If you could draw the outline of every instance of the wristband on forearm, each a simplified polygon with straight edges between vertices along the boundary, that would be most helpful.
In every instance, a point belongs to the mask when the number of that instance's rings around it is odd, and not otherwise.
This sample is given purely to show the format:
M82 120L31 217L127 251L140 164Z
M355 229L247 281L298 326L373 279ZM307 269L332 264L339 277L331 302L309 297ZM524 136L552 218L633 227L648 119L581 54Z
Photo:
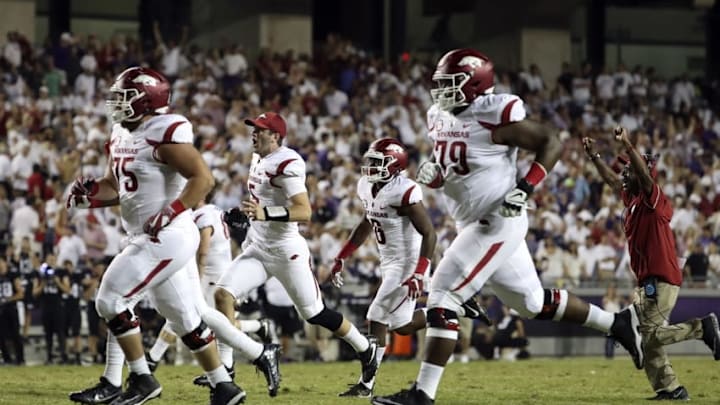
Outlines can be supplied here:
M347 241L336 257L337 259L341 259L342 260L352 255L353 253L358 247L357 245L350 241Z
M417 263L416 268L414 272L416 274L424 275L427 270L430 266L431 263L430 259L427 258L423 256L420 256Z
M544 180L547 175L547 171L542 164L538 163L537 161L533 161L529 170L524 179L527 183L534 187Z
M270 221L289 222L289 212L286 207L282 206L271 206L269 207L267 206L263 208L266 220Z

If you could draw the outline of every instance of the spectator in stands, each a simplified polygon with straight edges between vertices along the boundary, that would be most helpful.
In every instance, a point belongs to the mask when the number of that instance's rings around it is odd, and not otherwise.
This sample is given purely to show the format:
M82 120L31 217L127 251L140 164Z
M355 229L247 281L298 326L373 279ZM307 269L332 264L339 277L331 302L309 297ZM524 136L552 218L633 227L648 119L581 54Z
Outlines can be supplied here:
M685 275L690 281L692 286L701 287L705 287L708 279L709 263L709 258L699 240L692 245L692 250L687 258L684 267Z
M85 242L77 233L77 228L75 225L68 223L62 232L60 240L57 245L57 258L64 263L67 259L76 267L82 258L83 260L87 255L87 247Z

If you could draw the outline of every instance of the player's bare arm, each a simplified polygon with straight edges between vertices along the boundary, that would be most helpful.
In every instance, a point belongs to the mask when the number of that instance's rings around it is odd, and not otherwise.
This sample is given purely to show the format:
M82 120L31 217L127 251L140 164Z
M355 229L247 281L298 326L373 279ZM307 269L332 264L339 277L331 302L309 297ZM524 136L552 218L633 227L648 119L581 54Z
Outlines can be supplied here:
M99 179L95 179L91 177L80 176L76 178L71 187L71 191L66 200L66 209L77 208L97 208L119 205L118 187L116 179L112 172L111 163L109 159L105 175ZM62 224L60 218L58 218L57 226Z
M199 202L204 199L206 195L214 186L215 181L208 167L199 153L192 144L163 144L158 147L157 152L159 158L167 164L175 169L184 177L188 180L183 191L177 199L186 207L193 207Z
M531 120L526 119L521 121L502 126L493 131L492 138L495 143L518 147L535 153L535 161L540 164L547 170L551 170L559 159L562 152L562 144L553 130L546 126Z
M552 169L559 158L562 151L562 145L555 133L550 128L528 119L502 126L495 130L492 135L493 141L498 144L513 146L535 152L535 159L532 163L528 172L506 196L500 208L500 214L505 217L515 217L520 215L526 207L526 202L536 186L546 177L548 170Z
M408 296L413 299L419 298L424 290L424 276L427 270L430 268L431 260L435 248L437 237L433 225L421 201L411 205L400 207L397 214L404 216L408 216L415 229L421 234L422 238L421 246L417 264L413 274L402 283L408 287Z
M282 206L275 206L269 207L260 205L253 199L243 201L243 210L249 218L262 221L272 220L276 221L293 222L306 222L310 221L312 212L309 198L307 192L301 192L289 198L290 205L286 207Z
M413 226L422 237L422 241L419 256L431 259L435 249L437 240L437 236L431 220L422 202L418 202L418 203L402 207L397 210L399 215L404 216L408 216Z
M344 266L344 260L351 256L359 246L361 246L373 230L372 225L367 219L367 217L364 217L354 228L351 233L349 238L335 257L331 270L331 272L328 278L334 286L340 288L343 284L342 273Z
M202 277L204 273L206 263L211 244L211 240L213 233L213 226L208 226L200 229L200 244L197 253L197 258L198 272L200 277Z
M359 246L363 244L372 231L372 226L365 216L354 228L351 232L349 239L349 242L356 246Z
M637 177L640 187L647 196L650 196L652 193L654 182L652 178L646 161L634 147L628 136L627 129L619 127L614 130L615 140L621 143L630 158L630 163L633 170Z
M582 141L585 152L587 156L595 166L604 182L612 189L614 193L619 194L622 188L622 182L621 177L610 168L601 157L600 153L595 151L593 145L596 140L586 137Z

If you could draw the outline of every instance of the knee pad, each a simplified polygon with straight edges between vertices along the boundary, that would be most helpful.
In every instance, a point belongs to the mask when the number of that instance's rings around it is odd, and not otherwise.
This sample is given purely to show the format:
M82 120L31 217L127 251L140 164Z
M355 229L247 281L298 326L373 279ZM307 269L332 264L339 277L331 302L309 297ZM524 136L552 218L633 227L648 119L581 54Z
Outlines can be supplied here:
M111 331L114 336L119 337L139 332L139 321L130 310L125 310L107 322L108 329Z
M306 320L311 324L323 326L333 332L340 328L342 324L343 320L343 316L338 312L331 310L326 307L324 307L321 312Z
M442 308L432 308L427 311L427 324L428 326L427 337L436 337L450 339L457 339L458 333L460 328L457 314L453 311Z
M544 289L544 299L542 309L535 317L535 319L544 320L560 320L564 314L568 299L567 290L551 289Z
M206 322L201 321L200 325L192 331L186 335L182 336L182 340L185 345L194 353L202 350L210 343L215 339L213 332L207 328Z

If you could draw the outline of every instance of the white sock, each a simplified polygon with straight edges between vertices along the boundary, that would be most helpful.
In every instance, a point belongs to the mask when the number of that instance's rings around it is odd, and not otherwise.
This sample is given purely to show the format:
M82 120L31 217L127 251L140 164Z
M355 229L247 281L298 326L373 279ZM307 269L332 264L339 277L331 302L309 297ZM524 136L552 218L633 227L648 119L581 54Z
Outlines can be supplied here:
M221 366L213 370L204 372L207 376L211 386L213 388L219 383L232 381L225 367L221 365Z
M615 314L605 311L593 304L589 304L590 308L589 311L588 316L583 326L589 327L603 332L605 333L609 332L614 321Z
M230 346L218 340L217 343L218 350L221 361L226 368L232 368L234 363L233 352L233 348Z
M417 380L417 388L426 393L431 399L435 398L438 387L444 371L444 367L425 362L422 362L419 374Z
M250 360L254 360L260 357L264 349L263 344L257 342L236 328L225 315L214 309L208 308L202 314L202 318L215 333L220 340L237 350L246 358Z
M170 344L162 338L158 337L149 352L149 356L152 360L157 362L160 361L167 350Z
M239 321L240 325L240 330L247 333L253 333L259 331L262 325L261 324L258 320L241 320Z
M124 354L116 338L112 333L108 333L106 347L106 360L105 369L103 375L110 383L118 387L122 385L122 371L125 358Z
M151 374L145 358L146 357L142 356L134 361L128 361L130 371L140 375L145 374Z
M383 347L378 347L376 356L377 360L378 367L379 367L382 361L386 347L382 346ZM368 388L371 389L374 387L375 377L370 381L368 382L363 381L361 375L359 382L363 384Z
M352 346L357 353L361 353L367 350L369 346L368 338L361 334L355 326L351 324L350 331L346 335L341 337L345 341Z

